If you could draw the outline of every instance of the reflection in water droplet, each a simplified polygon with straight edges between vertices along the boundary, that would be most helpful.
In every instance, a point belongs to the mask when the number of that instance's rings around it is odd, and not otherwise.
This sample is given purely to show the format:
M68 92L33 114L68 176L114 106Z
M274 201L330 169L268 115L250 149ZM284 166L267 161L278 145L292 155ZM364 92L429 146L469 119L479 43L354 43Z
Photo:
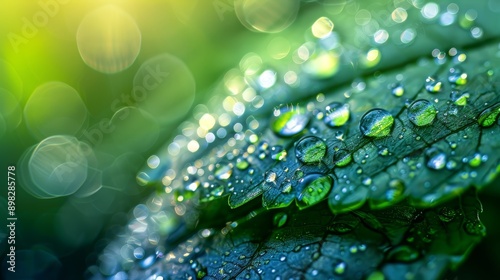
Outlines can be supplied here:
M409 120L414 124L418 126L425 126L431 124L434 120L436 116L437 112L433 104L427 100L421 99L413 102L409 107L407 112Z
M286 108L284 107L279 110L275 111L275 116L272 121L271 128L273 132L280 136L288 137L296 135L303 131L306 127L309 122L310 117L305 111L299 108L294 109L292 108Z
M325 142L321 139L317 137L313 136L306 136L297 141L295 147L295 153L298 160L304 163L317 163L321 161L325 155L327 148Z
M325 115L324 120L325 124L326 124L331 127L336 127L344 125L348 120L350 115L349 106L348 104L343 104L338 102L334 102L325 107Z
M387 111L382 109L377 108L369 111L365 113L362 117L360 121L360 125L359 127L362 134L366 136L373 137L380 137L387 136L390 132L394 122L393 116Z
M426 78L425 83L425 89L430 93L436 93L441 91L442 89L442 82L438 81L435 77L430 76Z
M102 73L117 73L131 66L140 52L141 44L141 33L134 19L122 10L112 5L106 5L90 13L83 19L78 28L76 39L79 52L84 62L90 67Z

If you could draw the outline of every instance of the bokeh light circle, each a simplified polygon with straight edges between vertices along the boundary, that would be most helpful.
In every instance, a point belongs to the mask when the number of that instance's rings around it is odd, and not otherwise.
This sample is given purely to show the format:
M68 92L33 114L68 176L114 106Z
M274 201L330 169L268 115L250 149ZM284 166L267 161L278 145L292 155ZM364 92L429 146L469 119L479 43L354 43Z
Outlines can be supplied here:
M194 101L195 93L195 81L189 69L181 60L174 56L169 54L162 54L145 61L140 67L135 75L133 82L133 87L131 99L140 105L138 107L149 113L161 124L171 123L180 119L186 115Z
M90 196L102 187L102 177L101 173L97 168L97 162L95 158L93 150L85 143L81 142L73 136L59 135L46 138L36 145L27 149L20 159L19 162L21 185L26 191L35 197L43 199L48 199L76 194L80 197Z
M38 139L43 139L49 136L61 134L69 135L73 135L81 129L87 118L87 110L85 105L76 90L67 84L60 82L50 82L42 85L35 89L28 101L24 109L24 116L26 124L32 135Z
M79 52L84 62L90 67L100 72L109 74L119 72L131 66L139 54L141 46L141 33L134 19L124 11L112 5L106 5L90 13L83 19L78 28L76 39Z
M266 33L277 33L282 31L292 24L296 19L300 6L300 0L275 0L271 1L263 0L234 0L234 6L236 14L241 23L249 30Z

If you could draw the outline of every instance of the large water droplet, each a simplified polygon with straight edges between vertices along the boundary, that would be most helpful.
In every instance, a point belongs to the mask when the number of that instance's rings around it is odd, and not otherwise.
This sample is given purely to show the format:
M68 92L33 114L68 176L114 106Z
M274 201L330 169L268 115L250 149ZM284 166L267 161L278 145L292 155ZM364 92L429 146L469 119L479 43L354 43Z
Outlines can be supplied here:
M297 206L301 209L303 209L316 204L321 201L327 196L330 191L332 187L332 181L331 177L327 176L322 176L318 178L318 174L307 175L307 176L303 178L303 182L310 181L310 178L314 180L308 184L299 195L297 198Z
M423 126L431 124L434 120L436 116L437 112L433 104L427 100L421 99L413 102L409 107L407 112L409 120L414 124L418 126Z
M348 120L350 115L349 106L348 104L343 104L338 102L334 102L325 107L325 115L324 120L325 124L326 124L331 127L336 127L344 125Z
M467 73L463 72L463 70L457 67L453 67L455 68L450 68L448 79L450 83L452 83L456 85L465 85L467 82Z
M428 167L435 170L439 170L443 169L446 165L447 158L445 153L444 153L440 150L434 147L431 147L425 151L425 155L427 160L427 167Z
M426 79L425 84L425 89L430 93L436 93L441 91L442 89L442 82L437 80L435 77L432 77L430 76Z
M381 137L386 136L389 134L394 123L394 119L392 115L387 111L379 108L375 108L367 112L362 116L359 127L362 134L366 136L373 137Z
M317 137L313 136L307 136L302 138L296 143L295 150L296 155L297 159L304 163L317 163L321 161L325 155L327 148L325 142L321 139Z
M300 109L287 108L283 108L275 113L275 117L272 122L271 127L272 131L280 136L287 137L293 136L298 134L304 130L308 123L310 118L308 114Z
M497 103L491 107L486 109L481 112L478 118L478 123L483 127L487 127L492 126L495 122L497 118L500 113L500 103Z

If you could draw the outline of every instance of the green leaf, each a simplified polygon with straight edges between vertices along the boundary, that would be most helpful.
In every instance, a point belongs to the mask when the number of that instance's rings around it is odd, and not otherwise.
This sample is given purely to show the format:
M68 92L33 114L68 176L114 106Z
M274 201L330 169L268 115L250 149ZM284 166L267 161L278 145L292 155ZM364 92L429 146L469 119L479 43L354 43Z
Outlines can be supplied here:
M143 184L157 186L160 192L149 199L145 205L154 205L145 219L133 219L128 226L130 230L108 245L101 256L101 274L114 275L124 269L133 279L156 274L168 279L204 278L209 279L328 278L367 279L440 278L447 270L456 268L486 232L477 215L483 210L474 193L491 182L500 171L498 107L500 103L499 85L500 61L496 42L465 50L436 51L433 58L415 59L437 48L450 49L452 40L459 46L470 44L471 24L478 24L489 38L498 36L498 30L489 21L496 17L484 7L478 7L484 16L442 27L430 19L407 23L420 35L408 45L388 44L370 50L374 42L358 42L362 28L354 28L353 36L345 36L343 48L330 51L318 47L310 62L297 70L297 64L263 65L279 77L291 68L296 71L301 84L295 86L280 81L268 88L260 86L257 75L232 77L245 81L245 102L233 93L212 98L205 113L218 120L219 125L207 129L203 126L202 113L182 125L172 145L157 153L162 162L157 168L143 170L138 176ZM147 251L142 258L123 257L123 247ZM348 32L347 24L355 18L347 11L338 15L345 23L339 26L339 33ZM387 12L388 2L371 1L362 7ZM327 68L338 50L342 53L339 73ZM379 62L366 61L369 50L383 55ZM422 2L417 8L408 7L408 13L415 18L421 16ZM214 92L227 92L227 78L214 87ZM471 10L470 3L460 3L460 9ZM393 35L400 31L397 25L388 27ZM180 149L175 153L168 152L171 147ZM218 136L208 141L208 133ZM311 9L312 14L324 11Z

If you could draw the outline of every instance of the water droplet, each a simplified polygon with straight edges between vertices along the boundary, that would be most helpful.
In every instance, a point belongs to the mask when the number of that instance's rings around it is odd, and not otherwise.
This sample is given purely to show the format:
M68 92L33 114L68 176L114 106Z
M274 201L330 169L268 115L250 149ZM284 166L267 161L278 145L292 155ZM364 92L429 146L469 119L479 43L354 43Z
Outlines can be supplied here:
M425 83L425 89L430 93L436 93L441 91L442 89L442 82L438 81L435 77L430 76L426 78Z
M449 222L453 220L456 215L456 211L447 207L442 207L439 212L438 215L441 221L445 222Z
M228 180L231 176L233 172L233 165L230 163L217 163L215 167L214 174L215 178L219 179L220 180Z
M266 171L265 177L265 181L268 183L275 183L277 176L277 174L273 171L268 171L267 173Z
M470 221L465 222L464 227L464 229L468 234L473 235L484 236L486 233L485 228L480 222L476 221L468 220Z
M481 112L478 118L478 123L483 127L487 127L492 126L495 122L497 118L500 113L500 103L497 103L491 107L486 109Z
M480 153L476 153L471 157L473 158L470 158L468 162L471 167L478 167L481 163L482 162L481 158L481 154Z
M334 266L334 271L335 273L340 275L341 274L345 273L346 268L347 266L345 262L340 262Z
M352 156L349 152L349 151L343 149L339 149L341 150L336 151L334 157L334 161L336 166L341 167L348 165L352 160Z
M369 111L364 114L361 119L359 127L362 134L366 136L373 137L381 137L386 136L389 134L394 123L394 119L392 115L387 111L382 109L377 108Z
M304 163L317 163L321 161L325 155L327 147L324 141L317 137L313 136L307 136L302 138L296 143L295 150L296 155L297 159Z
M398 83L396 84L392 87L392 88L391 92L394 96L399 97L403 96L405 90L404 89L403 85Z
M402 197L403 194L405 189L405 185L403 181L399 179L393 179L389 181L389 188L386 192L386 199L390 201L391 201L397 200Z
M419 252L415 249L411 247L406 245L402 245L391 249L387 255L388 260L403 262L410 262L415 260L420 256Z
M463 106L467 105L467 101L470 97L470 94L468 93L463 93L460 91L455 90L451 92L450 97L454 104L458 106Z
M322 176L318 178L319 174L309 174L302 179L301 183L307 184L303 190L297 198L297 206L301 209L303 209L316 204L321 201L327 196L331 189L333 184L332 180L330 176Z
M244 170L249 167L249 163L245 158L241 157L236 160L236 167L240 170Z
M287 221L287 214L282 212L275 214L273 221L274 225L279 228L283 226L284 226Z
M380 146L378 149L378 154L381 156L385 156L389 155L389 150L388 148L384 146Z
M280 136L287 137L293 136L298 134L303 131L309 122L310 117L305 111L299 108L284 108L275 111L275 117L272 122L271 127L273 132Z
M281 146L273 146L271 149L271 158L275 160L281 161L285 160L287 155L287 151Z
M448 81L456 85L465 85L467 82L467 73L463 72L463 70L457 67L452 67L454 68L450 68L449 72Z
M326 124L331 127L338 127L344 125L349 119L350 114L349 105L347 104L343 104L338 102L334 102L325 107L325 115L324 120L325 124Z
M433 104L427 100L421 99L413 102L409 107L407 112L409 120L414 124L418 126L423 126L431 124L434 120L436 116L437 112Z
M427 160L427 167L428 167L435 170L439 170L443 169L446 165L447 158L445 154L440 150L434 147L431 147L425 151L425 155Z

